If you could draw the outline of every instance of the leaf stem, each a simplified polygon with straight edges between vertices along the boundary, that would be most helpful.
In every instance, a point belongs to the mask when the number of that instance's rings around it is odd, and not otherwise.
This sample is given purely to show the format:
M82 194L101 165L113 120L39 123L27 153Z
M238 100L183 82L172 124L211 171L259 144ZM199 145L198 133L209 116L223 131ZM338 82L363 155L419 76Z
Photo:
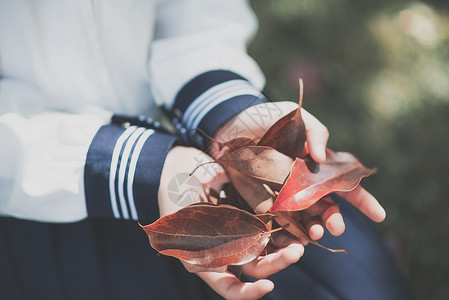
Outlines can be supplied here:
M217 144L222 145L223 143L218 141L215 139L211 137L202 130L203 129L198 128L194 128L194 129L191 130L194 131L198 131L211 141L217 143Z
M207 164L215 163L219 163L216 161L209 161L211 162L206 162L201 164L196 167L195 168L192 172L189 173L189 176L191 176L201 167Z
M272 233L280 231L284 229L283 227L280 227L273 229L266 232L267 233Z
M299 78L299 108L303 107L302 106L303 96L303 82L302 78Z

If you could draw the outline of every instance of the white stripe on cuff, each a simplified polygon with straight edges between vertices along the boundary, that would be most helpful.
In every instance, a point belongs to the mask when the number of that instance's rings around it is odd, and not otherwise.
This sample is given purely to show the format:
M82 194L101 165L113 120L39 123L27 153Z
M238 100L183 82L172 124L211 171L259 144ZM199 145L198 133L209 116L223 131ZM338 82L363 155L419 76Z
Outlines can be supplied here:
M246 87L249 85L247 81L239 79L235 80L230 80L214 86L210 88L203 93L194 100L189 106L186 110L183 116L182 121L186 127L188 123L191 123L193 118L199 113L204 105L216 98L218 93L222 94L228 90L238 88L238 86L242 87Z
M124 219L129 219L129 215L126 203L124 192L124 182L126 169L128 164L128 160L135 142L138 138L146 129L141 127L134 131L127 141L120 161L120 166L118 176L118 192L119 200L121 207L122 215Z
M138 216L137 211L135 205L133 193L133 185L136 168L139 156L144 144L150 135L151 136L154 132L154 130L150 129L144 132L139 138L134 149L130 162L129 166L128 175L127 186L127 190L128 200L130 208L131 216L133 220L138 220Z
M120 218L120 214L118 209L116 196L115 189L115 183L117 167L120 154L122 148L125 141L137 128L136 126L130 126L122 133L118 139L114 148L112 157L111 162L109 176L109 188L111 205L114 217L118 219Z
M218 98L214 99L214 101L209 103L194 119L191 125L190 129L197 128L206 114L211 111L214 107L223 102L236 96L249 95L257 97L260 97L261 95L260 91L257 90L252 88L248 88L244 89L241 89L224 94L223 96ZM192 136L195 132L191 132Z

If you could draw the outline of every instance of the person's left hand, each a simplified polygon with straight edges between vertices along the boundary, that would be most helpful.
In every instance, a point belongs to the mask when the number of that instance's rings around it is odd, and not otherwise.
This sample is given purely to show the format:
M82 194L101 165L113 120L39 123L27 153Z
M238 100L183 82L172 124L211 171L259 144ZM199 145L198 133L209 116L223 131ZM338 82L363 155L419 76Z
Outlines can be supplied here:
M187 270L198 275L214 290L227 299L258 299L273 289L275 285L269 280L263 279L277 272L298 261L304 252L303 244L281 232L275 232L272 236L272 252L267 255L261 255L254 260L241 266L241 273L259 279L254 282L241 282L239 278L227 270L227 266L210 269L182 262ZM194 148L176 146L169 151L162 172L158 196L159 208L161 217L175 212L188 204L207 201L207 194L212 189L219 191L222 185L228 181L226 174L218 164L206 165L196 171L189 184L182 184L182 180L201 163L212 161L212 158L199 150Z
M196 274L212 287L217 292L226 299L259 299L269 292L273 290L274 286L273 282L265 278L286 268L290 265L297 262L304 253L304 245L282 232L277 232L272 234L272 246L277 250L265 256L262 255L250 262L241 266L240 273L259 279L254 282L243 282L233 274L224 268L218 271L226 271L224 272L216 272L217 270L199 269L194 270ZM190 268L184 264L188 270Z
M239 137L247 137L257 141L261 138L266 131L278 120L299 106L293 102L285 101L283 102L265 103L250 107L235 116L217 131L214 138L222 142L230 140ZM312 217L307 220L306 226L312 239L320 239L324 233L324 226L333 236L339 236L344 232L345 228L343 218L337 205L329 197L318 201L314 206L307 209ZM306 142L305 151L309 153L314 160L319 163L325 161L326 157L326 148L329 135L328 129L317 119L306 110L302 109L302 116L305 124L306 132ZM382 222L385 218L386 214L384 209L372 195L360 186L349 192L341 192L337 193L371 219L376 222ZM212 156L214 156L214 148L211 149Z

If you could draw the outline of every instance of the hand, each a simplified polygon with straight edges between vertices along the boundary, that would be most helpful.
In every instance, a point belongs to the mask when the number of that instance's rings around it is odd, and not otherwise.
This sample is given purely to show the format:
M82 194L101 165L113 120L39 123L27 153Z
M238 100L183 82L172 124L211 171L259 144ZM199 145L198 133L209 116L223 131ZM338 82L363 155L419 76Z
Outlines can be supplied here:
M208 202L208 196L212 190L220 191L223 184L229 181L225 172L221 166L217 164L207 164L198 169L192 176L188 176L195 168L204 163L214 161L211 157L196 148L176 146L171 149L168 154L165 161L161 176L158 197L159 208L161 216L171 214L188 205L198 202Z
M304 246L282 232L277 232L272 235L273 240L274 252L264 256L260 256L251 262L241 266L241 273L259 279L254 282L242 282L235 275L228 271L226 267L215 269L207 269L191 265L184 262L184 265L188 271L195 273L201 278L218 293L226 299L259 299L274 289L274 283L267 279L263 279L286 268L291 264L296 263L304 253Z
M223 142L239 137L247 137L257 141L261 138L265 132L278 120L290 112L298 107L296 103L284 101L286 102L266 103L250 107L233 118L217 131L214 138ZM327 228L329 232L335 236L341 235L345 229L345 225L342 216L338 207L331 199L326 198L319 201L307 210L311 212L306 225L309 231L309 236L313 239L320 239L324 233L324 229L323 224ZM324 162L326 158L326 153L325 151L329 135L327 128L317 119L306 110L302 109L302 115L306 129L306 142L305 151L317 162ZM383 208L373 196L360 186L349 192L341 192L337 193L357 208L368 217L376 222L382 222L385 218L386 214ZM214 155L214 147L210 152Z
M304 252L304 246L299 242L280 232L275 232L273 236L273 252L265 256L260 256L253 261L241 266L241 273L260 279L254 282L242 282L233 274L227 271L227 267L209 269L183 262L187 270L196 274L206 282L209 286L226 299L258 299L273 289L274 285L270 280L262 279L277 272L298 261ZM206 196L212 188L218 191L225 182L229 181L223 169L217 164L206 165L196 171L194 177L198 180L188 185L183 185L176 179L182 179L185 174L189 174L200 163L213 160L204 153L194 148L174 147L168 153L162 173L158 197L160 212L161 216L173 213L185 206L194 202L206 201ZM178 185L175 193L171 190L176 182Z

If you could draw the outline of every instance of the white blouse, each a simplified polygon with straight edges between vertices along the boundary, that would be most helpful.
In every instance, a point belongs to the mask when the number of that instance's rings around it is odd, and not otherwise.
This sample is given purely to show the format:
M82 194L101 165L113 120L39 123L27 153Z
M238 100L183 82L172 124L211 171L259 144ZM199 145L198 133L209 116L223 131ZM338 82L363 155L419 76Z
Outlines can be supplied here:
M248 79L255 88L262 89L264 78L257 65L246 53L246 44L256 28L256 20L244 0L146 0L124 1L98 0L49 0L45 1L23 0L0 0L0 214L25 219L52 222L68 222L80 220L87 216L84 194L83 173L88 148L95 134L102 125L108 123L113 113L142 114L157 118L160 105L170 109L177 93L192 78L209 70L224 69L234 72Z

